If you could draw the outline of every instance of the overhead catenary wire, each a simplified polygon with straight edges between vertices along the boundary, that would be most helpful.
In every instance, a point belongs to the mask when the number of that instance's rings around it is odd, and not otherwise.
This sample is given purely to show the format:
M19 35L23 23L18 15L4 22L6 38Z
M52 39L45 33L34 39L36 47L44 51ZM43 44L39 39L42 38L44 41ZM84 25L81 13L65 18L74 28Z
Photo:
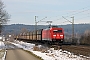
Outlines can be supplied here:
M53 18L53 17L47 17L48 20L57 21L58 20L58 21L64 19L61 17L64 16L65 18L70 18L71 16L75 16L76 18L75 19L79 19L77 18L79 14L81 14L88 11L90 11L90 9L85 9L89 7L85 7L85 8L80 9L78 11L76 10L76 11L72 11L72 14L71 13L67 13L67 14L61 16L59 15L54 17L55 18L55 17L59 17L60 16L60 18L57 18L57 19L50 19ZM46 22L42 20L40 22ZM87 13L87 15L89 15L90 13ZM88 18L89 16L87 16ZM86 16L86 15L84 14ZM68 15L67 14L68 14ZM77 15L77 16L76 16ZM83 18L83 17L82 18ZM63 23L63 22L62 22ZM65 22L64 22L65 23Z
M71 12L74 14L69 13L67 13L71 15L66 16L66 14L61 16L69 17L74 16L81 13L89 11L90 9L85 9L89 7L88 6L86 7L78 10L81 10L79 12L75 11ZM62 17L61 17L57 19L55 19L51 20L54 21L55 20L55 21L58 20L62 19ZM51 18L50 16L49 20ZM54 16L57 17L59 16Z

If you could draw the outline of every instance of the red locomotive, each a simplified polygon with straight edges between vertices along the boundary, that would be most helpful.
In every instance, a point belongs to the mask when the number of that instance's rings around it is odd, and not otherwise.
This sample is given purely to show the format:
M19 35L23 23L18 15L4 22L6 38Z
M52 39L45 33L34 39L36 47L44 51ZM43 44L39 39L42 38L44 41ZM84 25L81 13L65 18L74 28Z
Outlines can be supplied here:
M64 40L64 32L63 28L54 27L50 27L52 28L43 29L31 32L27 33L24 35L19 35L17 38L17 39L27 41L42 41L46 43L46 42L50 43L54 42L52 43L62 43Z
M52 28L47 29L43 29L42 32L42 40L45 40L53 42L57 42L62 43L64 39L64 32L63 28L52 27Z

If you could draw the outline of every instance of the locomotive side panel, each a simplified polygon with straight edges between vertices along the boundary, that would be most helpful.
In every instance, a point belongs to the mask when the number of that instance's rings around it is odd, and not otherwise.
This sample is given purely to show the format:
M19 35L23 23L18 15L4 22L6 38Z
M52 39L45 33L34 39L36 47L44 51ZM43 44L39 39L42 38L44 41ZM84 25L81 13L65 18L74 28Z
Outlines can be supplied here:
M45 30L43 30L42 33L42 40L47 40L51 41L52 40L51 37L51 33L49 29Z

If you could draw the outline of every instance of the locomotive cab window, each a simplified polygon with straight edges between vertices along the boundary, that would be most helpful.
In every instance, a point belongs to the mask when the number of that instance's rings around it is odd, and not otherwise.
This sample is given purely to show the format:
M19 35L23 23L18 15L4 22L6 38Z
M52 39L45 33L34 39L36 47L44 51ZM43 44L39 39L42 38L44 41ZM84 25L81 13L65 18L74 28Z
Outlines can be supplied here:
M53 30L54 33L62 33L62 30Z

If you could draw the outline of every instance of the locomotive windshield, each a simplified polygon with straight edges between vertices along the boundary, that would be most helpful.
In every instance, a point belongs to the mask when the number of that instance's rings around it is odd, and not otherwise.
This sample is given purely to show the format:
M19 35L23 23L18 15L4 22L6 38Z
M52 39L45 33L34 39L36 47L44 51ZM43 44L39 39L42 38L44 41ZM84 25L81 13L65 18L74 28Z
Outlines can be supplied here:
M62 30L53 30L54 33L62 33Z

